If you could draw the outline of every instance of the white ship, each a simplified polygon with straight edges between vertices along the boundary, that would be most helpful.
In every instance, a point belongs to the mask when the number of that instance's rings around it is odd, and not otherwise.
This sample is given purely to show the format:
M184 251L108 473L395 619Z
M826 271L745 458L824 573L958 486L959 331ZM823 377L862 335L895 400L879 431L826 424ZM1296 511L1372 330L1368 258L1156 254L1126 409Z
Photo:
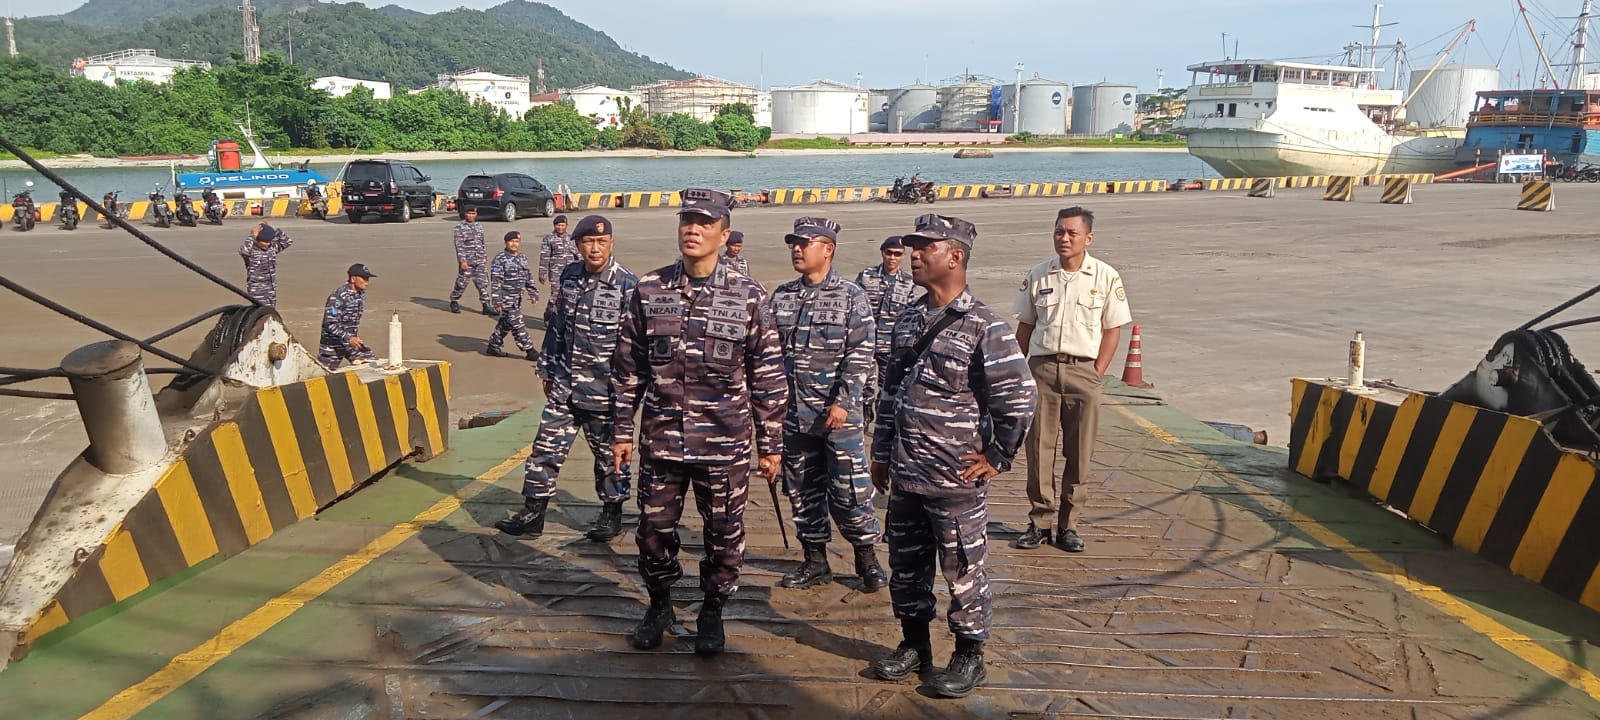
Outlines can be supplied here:
M1405 97L1397 76L1388 90L1378 80L1383 68L1370 65L1379 49L1394 49L1398 74L1403 44L1377 45L1379 22L1374 12L1372 45L1355 44L1346 48L1346 64L1326 65L1284 61L1227 59L1188 66L1195 78L1188 90L1185 114L1174 123L1173 131L1186 137L1189 151L1227 177L1263 177L1293 175L1362 175L1388 173L1442 173L1459 168L1454 156L1465 135L1464 127L1423 129L1405 122Z

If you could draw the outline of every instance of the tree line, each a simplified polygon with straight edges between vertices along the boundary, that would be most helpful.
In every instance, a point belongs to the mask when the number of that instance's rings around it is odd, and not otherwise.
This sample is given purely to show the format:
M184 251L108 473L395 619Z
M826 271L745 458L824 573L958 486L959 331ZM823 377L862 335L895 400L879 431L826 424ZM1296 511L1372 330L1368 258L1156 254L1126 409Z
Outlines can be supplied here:
M0 58L0 133L21 146L58 154L90 153L101 156L204 153L214 139L238 136L234 123L248 120L260 143L278 149L345 149L367 151L563 151L629 147L688 150L711 147L749 152L770 138L770 128L756 128L752 110L746 105L726 106L712 123L685 114L655 115L630 107L620 128L601 128L566 103L535 107L518 120L492 105L456 92L433 88L380 101L364 86L340 98L312 87L310 74L271 51L257 64L242 63L236 54L231 62L208 71L195 68L180 69L167 84L119 81L114 87L46 67L28 56Z

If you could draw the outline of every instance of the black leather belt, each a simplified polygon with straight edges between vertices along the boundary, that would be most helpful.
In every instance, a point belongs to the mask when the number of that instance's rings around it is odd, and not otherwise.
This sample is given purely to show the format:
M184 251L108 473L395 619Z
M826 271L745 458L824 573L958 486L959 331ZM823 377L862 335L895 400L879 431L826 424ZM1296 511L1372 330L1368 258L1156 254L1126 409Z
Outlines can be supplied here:
M1048 361L1070 364L1091 363L1096 359L1085 357L1061 353L1032 356Z

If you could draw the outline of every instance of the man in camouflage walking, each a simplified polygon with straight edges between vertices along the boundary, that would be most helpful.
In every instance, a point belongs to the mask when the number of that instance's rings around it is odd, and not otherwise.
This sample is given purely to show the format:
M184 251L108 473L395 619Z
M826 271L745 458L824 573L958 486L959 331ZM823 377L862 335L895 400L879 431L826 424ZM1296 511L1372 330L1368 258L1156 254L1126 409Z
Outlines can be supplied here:
M264 222L256 224L239 251L246 269L246 291L249 296L266 306L276 308L276 279L278 254L290 247L294 241L285 233Z
M875 331L866 292L834 273L832 265L841 226L825 218L801 217L785 240L790 249L792 266L801 276L774 289L770 305L783 342L785 370L789 381L789 402L784 424L783 483L792 504L796 535L804 549L804 562L780 581L782 587L805 588L833 579L827 555L830 513L842 537L853 546L857 574L864 592L877 592L887 580L873 550L881 535L872 504L874 495L866 465L861 395L871 373Z
M510 357L501 346L507 334L511 334L518 347L528 360L538 360L539 354L527 331L521 308L522 295L526 293L532 302L538 302L539 292L533 281L527 257L520 252L521 233L514 230L506 233L504 240L505 250L498 254L492 262L490 271L491 307L497 315L496 324L487 341L486 354L497 357Z
M856 282L867 294L876 325L875 370L870 377L865 395L864 406L868 423L875 419L876 401L883 374L889 363L894 320L913 299L916 287L910 272L903 268L905 249L900 236L891 236L880 244L881 263L864 269L857 275Z
M1009 324L969 292L965 272L978 234L974 225L958 218L928 214L918 217L915 231L902 238L911 251L913 278L928 291L896 318L891 362L881 394L872 447L872 479L879 490L890 493L886 521L892 607L902 626L903 640L890 656L871 663L869 672L885 680L901 680L915 672L932 670L929 623L938 615L933 585L935 570L942 570L951 595L948 623L957 643L948 667L928 681L928 688L942 697L964 697L986 681L982 647L990 632L992 610L986 567L988 481L1010 467L1031 422L1036 398L1036 385Z
M537 280L541 285L550 282L558 282L562 272L568 265L580 259L576 246L576 237L568 234L568 219L566 215L557 215L552 220L552 231L542 239L539 251Z
M604 506L586 537L597 542L607 542L621 533L622 505L630 497L630 469L626 463L617 464L613 457L610 370L625 301L632 292L638 278L612 256L614 227L605 217L596 215L583 218L572 233L583 261L569 265L558 277L550 299L552 322L545 335L543 352L538 367L547 400L526 469L524 486L525 510L495 525L508 534L538 537L543 531L548 502L555 494L557 477L580 427L593 454L596 493Z
M477 220L477 207L467 207L462 214L462 220L453 230L453 240L458 266L458 275L449 298L450 313L460 313L459 301L463 295L469 282L475 285L484 315L495 315L490 305L490 296L486 274L487 259L484 232Z
M642 277L624 312L612 373L615 456L619 469L633 457L635 410L641 406L638 499L641 516L636 535L640 554L639 568L650 595L650 606L630 638L637 649L655 648L675 618L669 589L683 574L677 558L680 545L678 526L690 488L703 521L705 556L700 565L700 583L704 596L697 623L696 653L716 653L724 650L722 607L737 589L744 551L744 512L748 496L752 440L762 476L774 483L780 466L783 416L788 397L779 338L762 287L721 261L719 251L728 239L732 199L723 192L698 188L682 191L677 236L681 259Z
M318 360L330 372L346 360L356 365L372 362L377 358L370 348L358 335L359 327L364 312L366 292L370 278L377 277L361 263L350 265L347 271L347 283L334 290L327 299L321 327Z

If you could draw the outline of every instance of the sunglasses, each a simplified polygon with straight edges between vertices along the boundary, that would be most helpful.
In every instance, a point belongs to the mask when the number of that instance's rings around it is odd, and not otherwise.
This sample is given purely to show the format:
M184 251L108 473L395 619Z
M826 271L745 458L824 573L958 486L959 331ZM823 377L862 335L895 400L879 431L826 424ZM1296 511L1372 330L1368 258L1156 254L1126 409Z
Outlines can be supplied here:
M884 251L883 254L886 257L904 257L904 251L890 250L892 251Z

